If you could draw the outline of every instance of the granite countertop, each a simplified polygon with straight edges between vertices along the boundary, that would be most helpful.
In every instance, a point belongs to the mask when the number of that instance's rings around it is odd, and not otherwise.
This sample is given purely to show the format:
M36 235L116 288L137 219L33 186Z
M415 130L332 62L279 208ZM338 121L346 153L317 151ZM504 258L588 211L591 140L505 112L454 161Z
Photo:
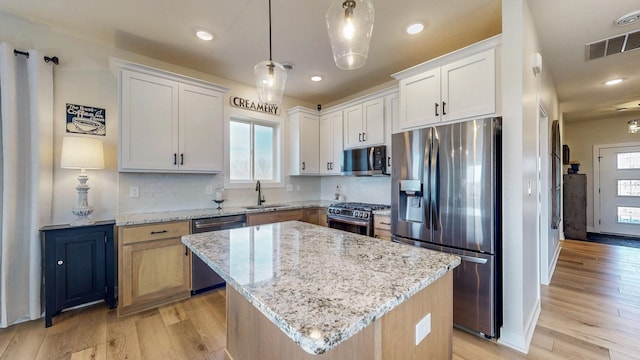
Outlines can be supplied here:
M224 207L220 210L213 208L189 210L127 214L120 214L116 216L116 226L135 225L150 223L173 221L225 216L273 211L279 211L318 207L329 207L334 201L315 200L317 201L297 201L284 204L264 204L261 208L255 209L250 209L246 207Z
M290 338L310 354L322 354L332 349L441 277L461 262L456 256L391 242L296 221L287 222L182 236L182 242L204 261Z

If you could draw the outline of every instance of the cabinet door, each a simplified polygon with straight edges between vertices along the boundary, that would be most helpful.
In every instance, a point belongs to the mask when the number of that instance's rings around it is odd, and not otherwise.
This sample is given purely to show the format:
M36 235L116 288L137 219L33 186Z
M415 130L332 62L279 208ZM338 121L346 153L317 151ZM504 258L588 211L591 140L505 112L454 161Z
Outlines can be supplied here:
M81 232L76 234L57 237L55 245L55 257L56 309L62 309L105 298L105 247L106 240L104 231L95 231L93 232Z
M319 117L302 113L300 116L300 161L301 163L300 174L319 174Z
M223 172L223 94L217 91L192 85L180 84L179 89L180 116L179 131L179 163L181 171L206 172Z
M120 141L119 145L120 153L119 169L124 171L131 170L165 170L174 171L178 169L177 161L178 143L178 83L167 79L126 70L121 70L121 104Z
M369 145L367 146L384 144L385 140L384 133L385 135L384 126L384 98L376 99L365 102L362 106L363 116L362 126L363 134L363 145Z
M190 259L189 252L179 238L170 238L168 239L133 243L122 247L120 285L119 314L130 313L150 308L179 299L190 297Z
M426 125L437 123L441 121L440 86L440 68L439 68L402 80L399 85L400 89L400 128L404 130L414 128L424 127Z
M327 115L320 118L320 174L338 174L341 172L343 147L342 144L343 137L342 124L342 111L327 114Z
M348 108L343 111L344 129L344 145L345 149L358 147L362 145L363 119L363 114L362 105L360 104Z
M496 104L495 55L495 49L491 49L484 52L452 63L442 67L442 101L444 105L442 120L447 121L483 116L495 113Z

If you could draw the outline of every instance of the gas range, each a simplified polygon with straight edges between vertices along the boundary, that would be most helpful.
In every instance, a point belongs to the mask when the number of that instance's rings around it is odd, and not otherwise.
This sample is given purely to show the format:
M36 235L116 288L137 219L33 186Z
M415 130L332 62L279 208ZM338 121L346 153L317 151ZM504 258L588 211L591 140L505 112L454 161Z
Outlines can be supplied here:
M389 205L360 203L351 202L349 203L336 203L331 205L327 211L327 222L329 227L343 230L369 236L373 236L373 211L383 209L389 208Z
M354 202L349 202L345 203L336 203L331 205L328 209L328 214L332 214L341 216L346 217L362 219L367 219L372 218L373 211L382 209L389 208L389 205L375 204L362 203Z

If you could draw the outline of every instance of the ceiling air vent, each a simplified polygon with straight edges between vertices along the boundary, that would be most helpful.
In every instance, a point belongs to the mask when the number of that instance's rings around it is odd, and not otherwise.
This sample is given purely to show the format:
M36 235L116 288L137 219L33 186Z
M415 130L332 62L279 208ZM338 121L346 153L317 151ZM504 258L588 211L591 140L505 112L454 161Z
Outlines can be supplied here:
M640 48L640 30L631 32L606 39L586 44L586 61L591 60L615 54L626 52Z

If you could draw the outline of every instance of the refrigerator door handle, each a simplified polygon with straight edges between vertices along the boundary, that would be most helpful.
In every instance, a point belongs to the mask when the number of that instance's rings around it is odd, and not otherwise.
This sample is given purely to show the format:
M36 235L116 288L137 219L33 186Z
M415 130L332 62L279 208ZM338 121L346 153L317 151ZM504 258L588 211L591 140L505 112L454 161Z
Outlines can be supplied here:
M462 261L470 262L480 264L486 264L488 260L484 258L479 258L461 255L456 255L460 257Z
M439 165L438 161L439 155L439 140L433 135L430 165L430 180L429 178L430 185L429 210L431 214L430 219L434 230L438 230L439 218Z

